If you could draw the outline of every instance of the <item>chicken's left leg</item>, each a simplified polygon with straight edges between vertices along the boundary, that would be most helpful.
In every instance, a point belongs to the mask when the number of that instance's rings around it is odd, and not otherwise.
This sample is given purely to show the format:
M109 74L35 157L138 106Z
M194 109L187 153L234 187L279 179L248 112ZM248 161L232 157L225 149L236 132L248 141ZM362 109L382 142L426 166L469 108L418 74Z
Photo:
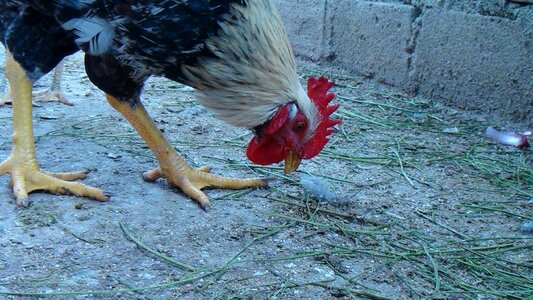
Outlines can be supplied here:
M40 170L35 155L35 141L33 133L32 114L32 83L20 65L19 65L8 52L5 68L5 72L12 90L13 102L13 140L14 144L13 149L9 157L0 164L0 175L7 173L11 173L11 182L18 206L27 206L30 204L28 194L36 190L43 190L58 194L71 194L88 197L101 201L107 201L108 197L99 189L70 181L85 178L87 172L65 173L48 173Z
M209 173L210 167L202 167L198 169L192 168L181 158L156 126L140 101L136 103L135 109L128 102L121 102L111 96L107 95L108 102L125 117L138 132L151 149L160 163L160 167L143 174L143 179L151 182L163 177L172 185L179 187L183 192L196 201L205 209L209 207L210 203L208 198L200 189L207 187L215 187L231 189L240 189L250 187L267 186L266 182L258 178L252 179L235 179L214 175Z
M73 106L74 104L67 99L63 94L61 90L61 85L64 68L64 59L56 67L53 72L52 82L49 88L33 92L33 97L34 101L39 102L58 102L66 105ZM0 98L0 106L12 103L12 100L10 90L8 85L7 89Z
M71 106L75 105L71 102L63 95L61 86L64 69L64 59L56 66L54 70L51 84L49 88L33 93L34 99L39 102L58 102L67 105Z

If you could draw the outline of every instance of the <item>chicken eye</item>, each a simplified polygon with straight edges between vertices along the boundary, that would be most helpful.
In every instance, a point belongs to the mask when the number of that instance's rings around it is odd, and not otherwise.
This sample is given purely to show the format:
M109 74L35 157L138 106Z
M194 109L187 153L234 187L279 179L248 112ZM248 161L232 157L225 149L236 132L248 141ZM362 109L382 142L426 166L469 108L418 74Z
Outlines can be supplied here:
M305 130L306 126L306 124L305 123L300 121L301 122L298 122L294 125L293 130L297 132L301 132L301 131Z

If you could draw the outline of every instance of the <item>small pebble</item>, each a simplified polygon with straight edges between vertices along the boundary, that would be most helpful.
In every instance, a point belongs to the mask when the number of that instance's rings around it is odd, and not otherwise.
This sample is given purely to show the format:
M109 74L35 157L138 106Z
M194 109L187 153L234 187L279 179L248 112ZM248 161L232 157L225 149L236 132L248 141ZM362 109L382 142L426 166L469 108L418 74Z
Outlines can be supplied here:
M521 230L524 233L529 234L533 234L533 221L527 221L522 225Z

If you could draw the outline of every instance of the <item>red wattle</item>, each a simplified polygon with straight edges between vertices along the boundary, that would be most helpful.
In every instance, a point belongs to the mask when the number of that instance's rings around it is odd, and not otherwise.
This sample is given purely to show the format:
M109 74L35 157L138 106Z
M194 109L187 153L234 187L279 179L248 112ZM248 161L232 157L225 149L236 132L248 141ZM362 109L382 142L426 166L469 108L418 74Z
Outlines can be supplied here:
M264 137L261 141L255 135L250 142L246 151L247 156L253 163L261 165L268 165L281 162L286 158L288 154L288 150L273 139L268 137Z

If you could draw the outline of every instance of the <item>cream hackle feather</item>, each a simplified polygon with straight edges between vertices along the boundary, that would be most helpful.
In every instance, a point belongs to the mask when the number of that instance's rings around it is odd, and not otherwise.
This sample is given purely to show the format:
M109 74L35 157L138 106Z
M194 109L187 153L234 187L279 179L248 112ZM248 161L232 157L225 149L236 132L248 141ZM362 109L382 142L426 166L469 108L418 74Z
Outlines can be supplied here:
M230 11L220 23L221 27L219 34L207 40L207 46L218 58L203 58L195 65L183 65L183 72L192 82L199 92L199 100L206 107L211 110L221 119L235 126L252 128L266 122L276 111L278 107L294 101L301 111L309 120L309 131L311 135L317 125L317 109L304 90L298 79L293 52L279 14L270 0L248 0L246 6L234 4Z

